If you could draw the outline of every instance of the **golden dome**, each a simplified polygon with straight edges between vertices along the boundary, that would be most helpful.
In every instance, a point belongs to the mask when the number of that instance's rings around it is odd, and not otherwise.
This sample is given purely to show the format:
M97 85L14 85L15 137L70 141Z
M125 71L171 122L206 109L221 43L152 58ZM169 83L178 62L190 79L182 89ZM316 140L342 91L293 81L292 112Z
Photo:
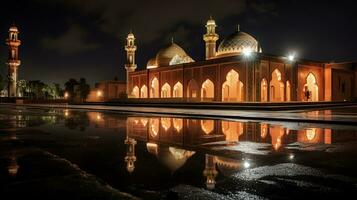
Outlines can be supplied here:
M259 44L257 40L254 37L247 33L240 31L238 27L238 30L234 33L230 35L221 42L218 48L217 55L218 56L228 56L234 54L242 54L245 49L249 49L252 52L261 52L261 49L259 49Z
M193 62L192 58L189 56L187 54L182 48L173 42L171 44L166 46L159 51L156 56L156 61L157 67L163 66L167 66L171 65L180 64L184 63Z

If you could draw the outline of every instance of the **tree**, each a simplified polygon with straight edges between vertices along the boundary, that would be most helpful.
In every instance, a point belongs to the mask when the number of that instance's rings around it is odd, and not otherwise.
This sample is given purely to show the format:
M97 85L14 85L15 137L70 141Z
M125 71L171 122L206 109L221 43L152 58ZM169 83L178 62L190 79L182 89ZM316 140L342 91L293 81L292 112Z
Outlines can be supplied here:
M73 100L75 95L75 91L74 89L77 84L78 86L78 84L77 80L76 80L72 78L68 80L65 84L65 90L68 94L70 99Z
M86 83L86 79L84 78L80 78L79 85L78 90L79 88L80 99L81 97L82 102L84 102L90 92L90 88L89 84Z

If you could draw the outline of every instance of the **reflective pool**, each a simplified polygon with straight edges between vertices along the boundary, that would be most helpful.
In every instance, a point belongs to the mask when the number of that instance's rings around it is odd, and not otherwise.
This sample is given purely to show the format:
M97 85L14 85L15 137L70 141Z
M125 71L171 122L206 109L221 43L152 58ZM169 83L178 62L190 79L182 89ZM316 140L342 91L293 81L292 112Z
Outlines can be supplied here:
M335 126L320 124L308 124L289 122L265 122L182 117L116 113L61 109L41 109L21 107L0 107L0 183L6 195L18 198L31 196L56 199L71 197L75 194L82 198L82 193L90 194L85 199L98 197L111 199L114 193L121 191L144 199L199 199L296 198L317 197L334 198L356 193L357 141L357 126ZM77 185L90 185L92 180L97 183L83 191Z

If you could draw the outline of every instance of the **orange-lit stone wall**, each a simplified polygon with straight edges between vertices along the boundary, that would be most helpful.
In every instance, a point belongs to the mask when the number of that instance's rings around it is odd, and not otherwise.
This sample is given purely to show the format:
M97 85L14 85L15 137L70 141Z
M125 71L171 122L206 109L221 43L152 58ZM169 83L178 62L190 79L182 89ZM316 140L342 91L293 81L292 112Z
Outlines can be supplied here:
M324 98L324 69L322 65L308 65L298 64L298 71L297 86L298 84L297 93L297 101L304 101L304 84L305 86L307 80L307 76L311 73L315 76L317 85L318 85L318 100L323 102Z

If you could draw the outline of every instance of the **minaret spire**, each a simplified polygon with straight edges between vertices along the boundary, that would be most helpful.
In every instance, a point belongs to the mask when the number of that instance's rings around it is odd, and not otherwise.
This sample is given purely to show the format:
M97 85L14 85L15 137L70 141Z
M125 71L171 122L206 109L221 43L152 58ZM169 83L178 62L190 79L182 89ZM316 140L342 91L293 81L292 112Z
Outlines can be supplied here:
M211 18L207 21L206 26L207 31L205 35L203 37L204 42L205 40L206 46L206 60L213 58L216 56L216 42L219 38L219 36L220 35L216 34L215 30L217 26L215 22L212 18L212 16L209 17Z
M135 62L135 53L137 49L137 47L135 44L135 37L131 30L127 37L127 39L126 37L127 43L125 47L126 53L127 55L125 67L127 73L126 74L127 87L126 90L127 95L130 95L130 90L129 85L130 87L129 80L129 73L135 71L135 70L137 67L136 63Z
M21 62L19 59L18 52L18 48L21 44L21 42L18 38L18 34L19 34L18 28L14 25L10 27L9 32L8 38L6 41L7 46L8 44L9 56L6 64L8 67L8 97L17 97L17 86L18 70L19 65L20 67Z

